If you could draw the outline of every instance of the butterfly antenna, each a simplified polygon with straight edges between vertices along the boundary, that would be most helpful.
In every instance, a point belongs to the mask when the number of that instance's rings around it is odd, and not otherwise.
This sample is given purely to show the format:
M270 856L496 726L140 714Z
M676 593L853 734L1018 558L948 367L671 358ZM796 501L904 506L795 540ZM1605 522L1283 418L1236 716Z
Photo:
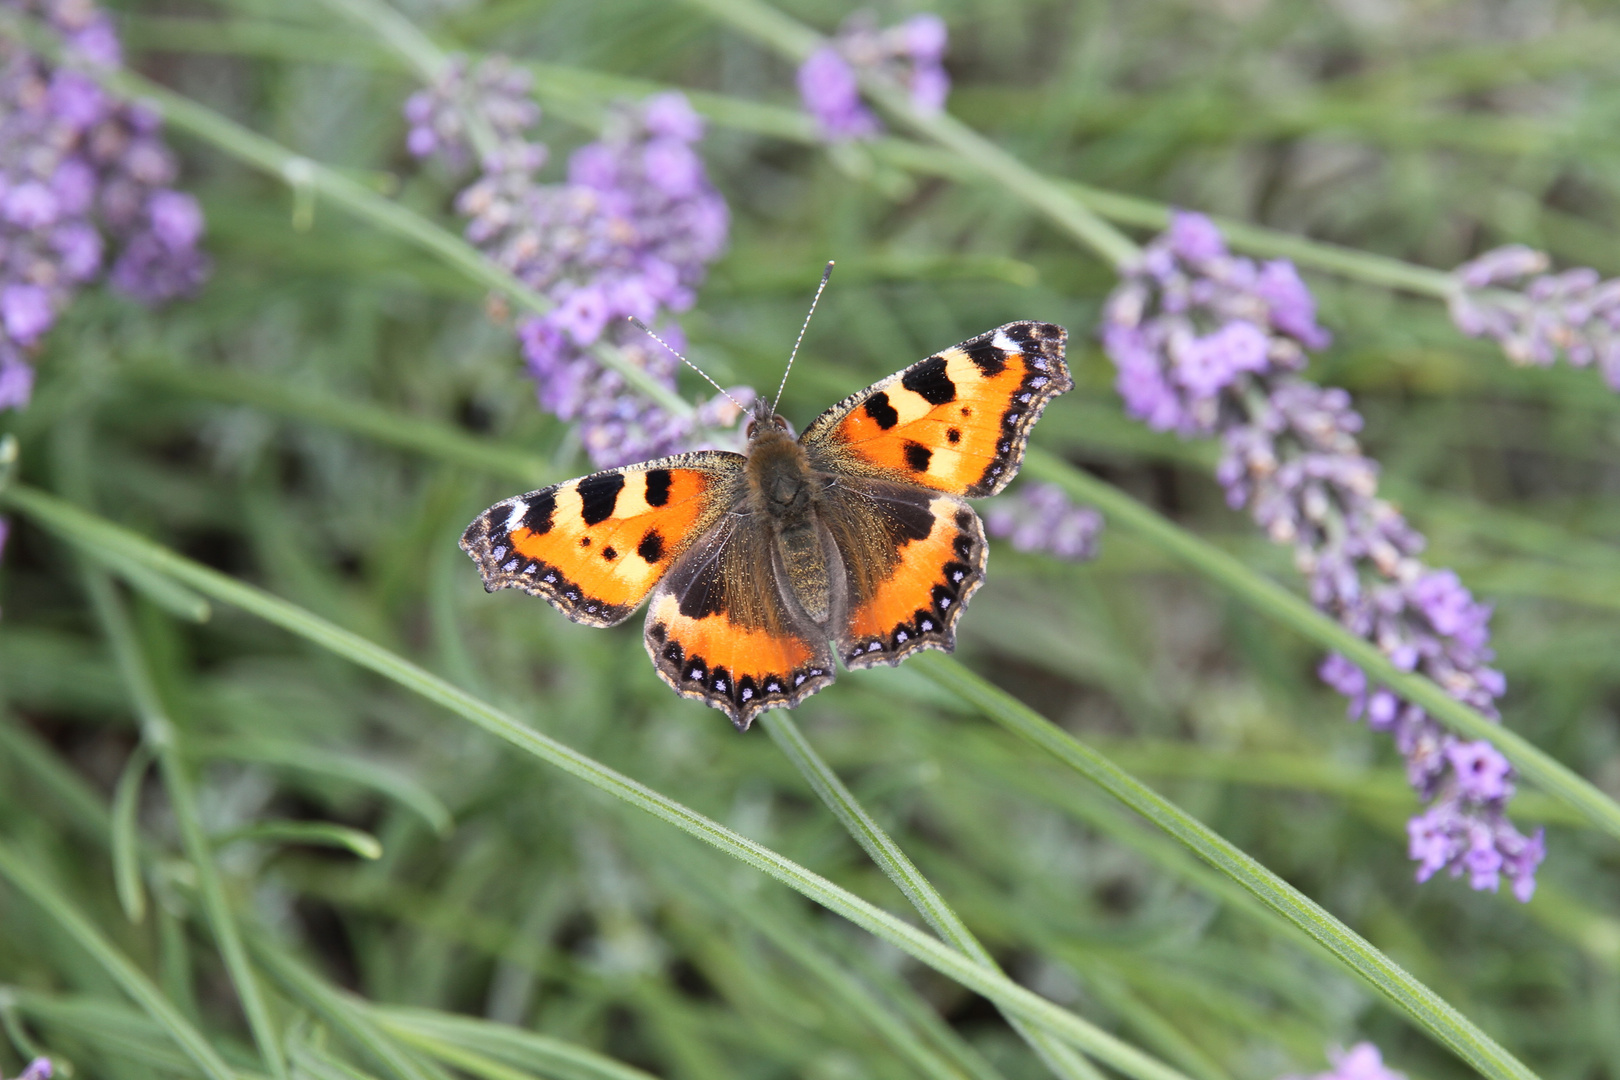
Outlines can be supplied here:
M820 298L829 280L835 264L833 260L828 260L808 313L797 338L772 405L772 412L775 413L798 350Z
M628 316L628 321L644 332L677 359L696 372L718 391L741 412L746 413L748 410L738 402L722 387L704 371L676 350L655 333L641 320L633 316Z

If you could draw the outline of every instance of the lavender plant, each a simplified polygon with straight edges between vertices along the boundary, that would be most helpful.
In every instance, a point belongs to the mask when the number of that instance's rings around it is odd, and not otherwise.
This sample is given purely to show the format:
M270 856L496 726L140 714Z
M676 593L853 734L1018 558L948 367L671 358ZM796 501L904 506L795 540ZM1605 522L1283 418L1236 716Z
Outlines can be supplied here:
M42 1057L35 1057L14 1080L51 1080L53 1073L53 1066L49 1059Z
M207 275L208 259L198 248L205 224L195 198L172 188L178 171L176 158L163 141L158 116L146 108L112 99L86 73L49 62L13 38L0 38L0 410L22 408L31 397L35 374L30 359L74 292L104 275L117 290L150 305L193 292ZM121 46L109 17L84 0L0 0L0 5L15 14L36 19L56 33L69 65L116 66L121 63Z
M1026 483L1016 491L996 498L989 504L984 515L985 528L990 535L1008 540L1016 550L1031 552L1042 552L1063 560L1077 562L1088 561L1096 556L1105 519L1095 508L1074 504L1057 485L1046 483Z
M471 139L484 132L480 176L458 194L455 207L468 219L465 235L491 259L555 303L551 312L522 318L516 331L542 407L575 427L592 462L604 468L735 440L735 426L755 392L742 386L704 402L690 415L676 415L645 399L589 353L592 346L608 345L673 390L679 361L627 321L633 317L651 326L678 351L685 341L671 315L690 308L709 265L726 247L730 214L694 147L705 134L702 120L680 93L664 93L612 111L600 139L577 150L569 158L566 183L543 183L537 178L548 151L527 136L541 115L528 96L528 75L497 57L468 72L464 62L453 64L439 84L407 101L408 147L419 156L436 156L452 167L468 159Z
M1405 1080L1405 1075L1388 1068L1383 1062L1380 1050L1371 1042L1361 1042L1346 1050L1328 1053L1333 1069L1305 1078L1291 1077L1284 1080Z
M1218 230L1202 215L1177 212L1166 232L1148 245L1108 299L1102 333L1128 412L1157 429L1222 439L1226 450L1216 472L1231 507L1247 509L1272 540L1291 545L1314 604L1380 647L1400 669L1424 673L1460 700L1495 720L1506 680L1490 666L1489 607L1476 601L1452 571L1426 566L1419 557L1425 542L1393 505L1377 496L1378 465L1363 453L1355 437L1362 424L1346 392L1301 378L1308 350L1325 347L1330 335L1316 323L1314 300L1293 266L1283 259L1261 264L1229 253ZM1467 873L1472 888L1495 890L1505 875L1519 900L1529 900L1544 850L1542 831L1525 837L1505 817L1514 789L1512 766L1487 742L1459 740L1415 706L1374 685L1343 656L1331 655L1320 667L1321 678L1350 699L1350 715L1392 734L1407 763L1408 780L1429 806L1409 822L1409 851L1421 882L1444 868L1454 877Z
M1546 254L1518 244L1495 249L1454 269L1455 288L1448 305L1455 325L1468 336L1489 338L1499 343L1510 360L1519 365L1551 366L1560 356L1579 369L1596 365L1612 389L1620 390L1620 279L1603 280L1596 270L1581 267L1549 274L1551 260Z
M879 29L868 13L859 13L848 20L832 42L815 50L798 69L797 82L802 104L813 117L823 138L832 142L876 137L883 129L881 122L864 104L859 87L859 70L868 69L885 73L907 89L913 103L926 113L943 110L951 83L942 63L949 36L944 21L934 14L920 14L888 29Z

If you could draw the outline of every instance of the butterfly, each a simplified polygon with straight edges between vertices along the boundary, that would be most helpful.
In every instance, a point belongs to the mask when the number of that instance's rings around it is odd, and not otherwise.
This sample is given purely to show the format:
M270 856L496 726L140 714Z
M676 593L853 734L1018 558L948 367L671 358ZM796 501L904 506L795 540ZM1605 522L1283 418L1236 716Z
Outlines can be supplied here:
M759 398L746 428L746 454L703 450L611 469L504 500L475 518L459 543L479 567L487 592L512 586L545 599L574 622L606 628L626 620L650 595L643 642L659 675L676 692L724 711L740 731L765 709L794 706L835 680L833 648L848 669L897 664L919 649L954 649L956 622L984 576L987 548L981 520L965 500L1000 493L1019 469L1030 430L1049 400L1073 387L1064 359L1066 331L1057 325L1026 321L1007 324L915 363L830 407L795 438L790 424Z

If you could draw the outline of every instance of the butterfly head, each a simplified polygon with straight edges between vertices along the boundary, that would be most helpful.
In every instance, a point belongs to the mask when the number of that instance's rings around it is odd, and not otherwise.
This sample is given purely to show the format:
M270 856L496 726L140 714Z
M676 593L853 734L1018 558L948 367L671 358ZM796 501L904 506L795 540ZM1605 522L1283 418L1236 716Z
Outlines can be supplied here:
M763 439L778 438L784 437L790 440L797 438L791 423L775 412L773 403L761 397L755 399L751 412L751 416L744 429L745 438L752 444Z

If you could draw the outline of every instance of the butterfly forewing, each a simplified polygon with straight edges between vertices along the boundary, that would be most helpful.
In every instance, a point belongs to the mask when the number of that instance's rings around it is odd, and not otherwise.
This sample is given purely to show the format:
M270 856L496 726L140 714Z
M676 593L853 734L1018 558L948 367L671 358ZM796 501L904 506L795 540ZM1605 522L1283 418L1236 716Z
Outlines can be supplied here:
M808 454L823 467L880 476L972 498L998 494L1013 477L1022 461L1028 433L1049 400L1073 387L1064 359L1066 330L1053 324L1018 321L993 330L929 357L843 401L818 417L800 438Z
M676 456L594 474L503 501L473 520L459 544L476 561L488 592L512 586L545 598L572 620L594 626L615 626L636 609L695 539L706 531L741 497L743 456L712 451Z

